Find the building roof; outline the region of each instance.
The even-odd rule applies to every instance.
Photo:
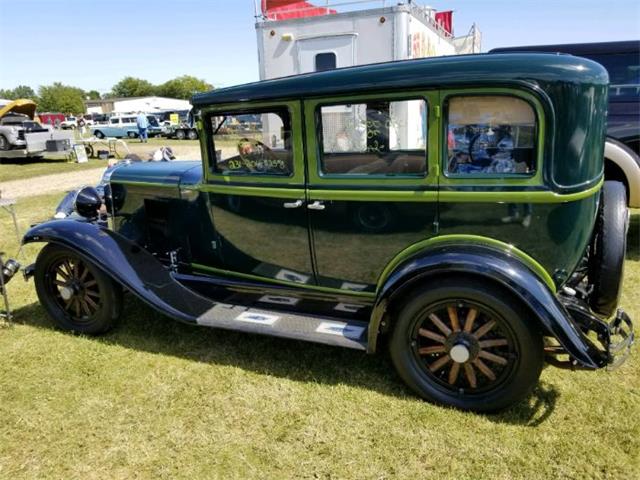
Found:
[[[367,93],[384,90],[405,88],[410,89],[477,84],[484,86],[513,84],[526,80],[545,83],[561,80],[570,82],[608,84],[608,76],[605,69],[596,63],[581,57],[543,53],[505,53],[501,54],[484,54],[437,57],[366,65],[280,78],[219,89],[193,96],[191,101],[194,106],[199,107],[207,105],[253,101],[326,96],[350,93]]]

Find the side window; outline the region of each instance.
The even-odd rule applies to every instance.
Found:
[[[336,69],[337,67],[337,61],[336,54],[332,52],[325,53],[320,53],[315,56],[315,71],[317,72]]]
[[[536,136],[536,117],[532,106],[526,101],[516,97],[487,95],[489,96],[462,96],[449,98],[447,109],[447,147],[448,151],[446,172],[450,174],[472,174],[487,175],[514,174],[529,175],[535,172]]]
[[[266,175],[289,176],[293,174],[292,134],[290,112],[286,109],[268,111],[241,112],[232,112],[217,114],[209,120],[214,144],[215,159],[212,167],[214,172],[226,175],[242,174],[247,175]]]
[[[110,120],[110,124],[117,124],[119,123],[119,119],[117,118],[111,118]]]
[[[386,100],[372,100],[365,103],[322,106],[319,110],[319,127],[321,151],[321,170],[322,174],[361,175],[424,175],[427,169],[426,141],[427,137],[427,103],[421,99],[392,101]]]

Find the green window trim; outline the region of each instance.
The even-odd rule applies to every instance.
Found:
[[[439,135],[439,119],[434,108],[439,104],[439,93],[435,91],[416,90],[399,92],[381,92],[374,94],[343,95],[329,98],[304,100],[304,108],[309,184],[320,188],[324,185],[345,186],[351,185],[355,182],[359,185],[371,187],[380,186],[419,186],[429,185],[436,186],[438,177],[438,160],[429,157],[429,153],[439,151],[440,140]],[[321,170],[321,148],[318,132],[321,127],[317,115],[322,106],[340,105],[347,103],[360,103],[373,100],[380,100],[399,101],[408,99],[415,100],[425,100],[427,107],[427,117],[426,174],[397,174],[391,175],[381,174],[373,175],[323,174]]]
[[[289,101],[257,102],[254,103],[243,102],[228,104],[221,104],[202,108],[201,113],[204,124],[201,146],[203,153],[203,167],[204,175],[203,182],[207,184],[213,181],[228,183],[239,182],[255,184],[280,184],[284,187],[302,187],[305,183],[304,149],[302,115],[302,109],[300,100],[293,100]],[[255,174],[224,174],[215,172],[212,162],[215,157],[215,145],[210,125],[210,118],[227,112],[240,113],[251,113],[259,110],[272,109],[276,110],[284,108],[288,109],[291,120],[292,141],[291,146],[293,162],[293,174],[289,176],[268,174],[261,175]]]
[[[540,100],[532,94],[518,89],[504,88],[465,88],[463,89],[449,89],[441,91],[442,98],[441,102],[443,115],[440,134],[443,139],[447,139],[448,117],[447,101],[452,97],[467,96],[502,96],[519,98],[524,100],[532,106],[536,119],[536,171],[531,174],[453,174],[449,173],[447,168],[448,156],[447,142],[443,141],[439,150],[440,154],[440,167],[442,174],[439,179],[441,185],[454,185],[467,182],[479,186],[511,185],[536,186],[544,185],[543,178],[546,125],[544,111]]]

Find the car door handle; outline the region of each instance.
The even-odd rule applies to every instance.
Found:
[[[324,210],[325,208],[324,202],[318,201],[317,200],[312,203],[307,205],[307,208],[313,210]]]
[[[284,208],[289,209],[299,208],[304,203],[303,200],[302,200],[299,199],[294,202],[286,202],[283,204]]]

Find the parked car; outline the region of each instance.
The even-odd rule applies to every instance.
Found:
[[[65,129],[74,129],[78,128],[78,118],[73,116],[69,116],[65,118],[66,119],[59,124],[60,128]]]
[[[9,103],[0,107],[0,151],[8,151],[14,149],[26,149],[27,143],[25,133],[47,132],[47,129],[34,120],[36,104],[30,100],[20,99]]]
[[[630,318],[618,305],[629,220],[623,184],[603,181],[603,158],[608,88],[607,70],[585,58],[543,54],[494,54],[424,59],[340,69],[216,90],[194,96],[191,103],[201,112],[203,162],[124,163],[112,170],[102,198],[93,187],[85,187],[75,197],[75,215],[31,227],[23,243],[46,242],[26,276],[33,275],[40,303],[60,328],[93,335],[108,331],[123,312],[122,290],[130,292],[161,313],[188,324],[258,333],[374,352],[386,344],[398,374],[417,394],[430,401],[474,411],[497,411],[523,399],[537,382],[545,361],[558,367],[593,370],[622,363],[634,339]],[[254,125],[247,133],[224,127],[227,122]]]
[[[116,115],[109,118],[108,123],[102,124],[95,124],[91,126],[91,130],[92,134],[101,139],[107,137],[124,138],[122,137],[137,138],[139,134],[136,119],[137,115],[132,114],[130,115]],[[156,118],[152,115],[146,115],[149,123],[148,134],[151,137],[161,134],[162,130]]]
[[[640,208],[640,41],[621,41],[617,42],[587,43],[496,48],[490,52],[498,53],[530,51],[547,52],[560,52],[588,58],[601,64],[607,69],[610,80],[607,134],[604,153],[605,159],[605,179],[621,181],[625,186],[630,206]]]

